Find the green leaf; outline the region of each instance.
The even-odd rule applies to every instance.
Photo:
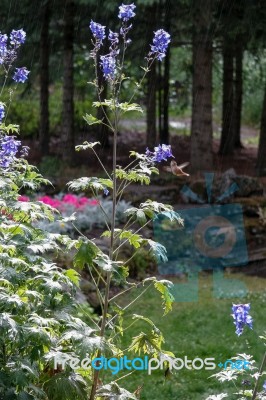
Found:
[[[110,382],[110,383],[103,386],[102,386],[97,390],[96,395],[101,397],[102,398],[113,400],[126,400],[128,399],[137,400],[136,396],[125,389],[120,387],[116,382]]]
[[[83,119],[86,121],[88,125],[98,124],[102,124],[102,120],[100,120],[96,118],[90,114],[85,114],[87,115],[83,116]]]
[[[146,243],[150,246],[150,250],[152,254],[156,259],[158,262],[163,261],[161,262],[166,262],[168,261],[166,247],[161,244],[150,239],[145,239]]]
[[[85,380],[78,374],[72,371],[68,372],[64,372],[58,373],[53,376],[45,382],[43,388],[49,400],[83,400],[88,397],[87,385]]]
[[[124,231],[119,235],[120,239],[127,239],[128,242],[137,249],[138,248],[140,247],[143,241],[143,240],[142,236],[132,232],[133,231],[127,230],[125,231]]]
[[[165,315],[170,311],[172,310],[172,304],[174,301],[174,297],[170,292],[168,286],[169,281],[165,281],[167,282],[167,284],[163,281],[156,281],[155,283],[154,281],[154,286],[162,295],[163,302],[164,314]],[[172,282],[171,285],[172,286],[173,286]]]
[[[80,277],[79,273],[73,269],[67,269],[69,270],[65,271],[65,275],[70,279],[72,283],[78,287],[79,287],[79,283]]]
[[[107,184],[109,188],[110,186],[111,188],[111,183],[112,181],[108,179],[104,179],[95,177],[82,177],[68,183],[68,185],[71,190],[78,191],[83,191],[89,188],[93,189],[97,192],[99,191],[103,191],[106,187]],[[104,184],[101,182],[105,182]]]
[[[75,146],[75,150],[78,151],[85,150],[89,148],[92,148],[98,144],[100,144],[100,142],[92,142],[88,143],[86,140],[82,145]]]
[[[93,262],[95,258],[99,251],[98,247],[92,242],[92,241],[89,240],[85,241],[80,241],[78,245],[78,250],[73,259],[74,267],[77,268],[83,269],[85,265],[85,264],[92,265]]]
[[[98,253],[96,258],[94,259],[94,263],[99,266],[102,270],[109,272],[117,271],[117,270],[122,264],[122,262],[116,261],[112,261],[106,254],[102,253]]]
[[[122,180],[123,179],[132,182],[139,182],[142,184],[144,184],[149,185],[150,181],[150,180],[149,176],[148,176],[141,171],[137,171],[132,169],[127,172],[125,171],[121,168],[117,169],[116,170],[116,174],[117,178]]]

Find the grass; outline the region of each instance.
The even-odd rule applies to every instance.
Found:
[[[125,318],[125,326],[129,326],[133,323],[131,319],[133,314],[141,314],[153,320],[156,326],[163,332],[165,339],[164,349],[171,351],[178,357],[184,359],[185,355],[190,359],[198,357],[204,358],[211,357],[215,358],[216,365],[220,362],[224,362],[239,353],[253,354],[256,361],[260,363],[264,350],[263,342],[258,338],[265,328],[265,304],[266,300],[265,285],[265,279],[241,275],[229,275],[230,279],[240,279],[245,283],[249,291],[245,298],[217,299],[212,296],[212,276],[203,273],[200,277],[199,290],[199,297],[198,302],[174,303],[172,312],[163,317],[160,295],[151,288],[128,309]],[[165,380],[164,371],[156,370],[149,377],[146,371],[135,371],[126,379],[118,381],[120,385],[132,391],[143,385],[140,396],[142,400],[176,399],[189,400],[203,400],[211,394],[223,392],[230,386],[228,393],[235,393],[235,388],[226,383],[222,386],[215,378],[208,378],[214,373],[221,370],[217,367],[214,371],[182,369],[172,374],[170,379]],[[254,330],[245,327],[243,335],[239,337],[235,334],[235,329],[231,315],[232,302],[237,303],[251,303],[251,314],[254,320]],[[149,325],[139,320],[126,330],[122,343],[122,348],[127,348],[132,338],[141,332],[149,331]],[[126,295],[120,301],[120,306],[124,306],[137,295],[133,291]],[[112,376],[113,381],[119,378],[129,371]],[[130,354],[129,358],[139,357],[138,355]],[[236,398],[232,394],[230,399]]]

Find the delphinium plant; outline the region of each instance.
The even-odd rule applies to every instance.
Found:
[[[8,112],[8,106],[0,101],[0,398],[4,400],[13,399],[84,399],[88,395],[90,388],[90,380],[83,376],[79,371],[69,370],[64,371],[54,368],[54,357],[62,353],[78,357],[82,357],[87,346],[80,338],[92,340],[90,350],[97,350],[99,342],[90,311],[86,318],[90,320],[90,326],[78,318],[79,305],[75,295],[79,280],[79,274],[73,269],[62,270],[48,260],[47,253],[58,253],[73,248],[79,248],[79,243],[57,233],[52,234],[36,227],[36,221],[48,220],[52,222],[54,218],[54,208],[40,201],[21,202],[20,192],[25,189],[35,192],[40,186],[48,183],[26,159],[28,150],[17,138],[19,126],[5,123]],[[15,69],[14,64],[20,48],[27,36],[23,29],[11,31],[10,36],[0,33],[0,64],[3,80],[0,98],[10,78],[18,84],[26,82],[29,72],[25,67]]]
[[[87,269],[94,281],[101,282],[101,289],[97,292],[102,311],[98,333],[104,345],[93,355],[99,360],[108,354],[108,346],[115,346],[112,351],[112,355],[119,358],[128,352],[155,357],[173,357],[172,353],[163,350],[162,345],[164,340],[161,332],[147,316],[136,315],[132,316],[134,323],[146,321],[148,329],[145,333],[141,332],[134,338],[126,351],[117,346],[124,329],[123,315],[140,296],[138,291],[132,302],[122,308],[115,303],[126,292],[137,287],[144,287],[143,293],[152,285],[160,294],[163,300],[164,315],[171,310],[173,299],[170,290],[171,282],[150,277],[137,284],[130,285],[126,281],[129,262],[139,250],[146,248],[153,254],[155,259],[167,260],[165,247],[160,244],[142,235],[143,230],[158,214],[162,214],[172,220],[182,224],[182,220],[173,210],[172,206],[147,199],[137,207],[130,207],[125,212],[127,220],[123,227],[116,225],[117,208],[125,189],[132,183],[144,185],[148,185],[152,174],[159,174],[157,164],[164,160],[173,159],[171,145],[159,144],[153,149],[147,149],[144,155],[133,151],[129,152],[132,159],[125,168],[117,165],[118,128],[121,118],[126,114],[132,112],[142,112],[141,107],[133,101],[138,88],[142,83],[152,64],[157,60],[161,61],[165,56],[170,40],[170,35],[162,29],[156,30],[149,52],[146,57],[143,76],[139,82],[135,82],[136,91],[129,95],[128,101],[121,101],[121,88],[125,79],[132,79],[124,74],[124,66],[127,49],[131,41],[129,37],[132,26],[131,21],[135,15],[135,4],[126,5],[122,4],[119,8],[118,18],[122,21],[118,32],[114,32],[97,22],[91,21],[90,26],[93,48],[91,52],[91,57],[94,62],[96,78],[90,84],[94,86],[98,95],[98,100],[93,103],[94,108],[101,107],[105,116],[104,120],[99,120],[92,115],[86,114],[85,119],[89,125],[98,124],[106,124],[113,138],[112,170],[108,171],[97,154],[97,142],[91,143],[86,142],[76,147],[76,151],[87,150],[92,151],[96,156],[106,176],[102,178],[92,177],[82,177],[69,183],[69,189],[79,192],[91,190],[93,197],[98,198],[102,193],[109,194],[112,199],[112,214],[110,219],[99,199],[99,204],[105,218],[106,228],[102,235],[110,239],[109,254],[103,254],[91,239],[80,237],[81,246],[76,257],[76,264]],[[92,371],[92,387],[90,395],[90,400],[103,396],[105,398],[137,398],[120,387],[116,381],[104,385],[100,376],[101,365],[98,360],[98,367]],[[103,75],[108,84],[109,98],[102,100],[100,96],[102,89],[99,85],[99,81],[97,73],[99,66],[102,70]],[[116,282],[126,285],[126,289],[110,297],[110,288]],[[132,248],[132,253],[129,259],[121,259],[120,254],[124,246],[129,244]],[[109,54],[103,54],[103,43],[106,39],[109,44]]]
[[[266,376],[266,353],[265,351],[260,364],[258,368],[252,355],[246,354],[238,354],[232,358],[233,365],[231,362],[224,366],[224,368],[219,372],[213,375],[220,383],[228,382],[235,387],[234,398],[238,400],[266,400],[266,380],[262,378]],[[251,304],[233,304],[232,309],[232,317],[233,317],[236,330],[236,334],[239,338],[243,334],[245,327],[253,329],[253,319],[250,313]],[[206,400],[221,400],[229,397],[228,393],[219,393],[221,394],[209,396]],[[266,345],[266,333],[265,335],[259,337]]]

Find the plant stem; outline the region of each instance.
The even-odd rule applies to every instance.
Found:
[[[115,111],[115,127],[113,139],[113,205],[112,209],[111,232],[111,236],[109,256],[111,260],[113,259],[114,239],[115,222],[116,208],[116,169],[117,147],[117,114]],[[108,307],[109,301],[109,297],[111,278],[112,272],[107,272],[106,286],[104,299],[102,320],[100,332],[100,336],[103,337],[105,332],[106,326]],[[90,396],[90,400],[94,400],[98,384],[99,370],[95,370],[94,373],[93,382]],[[101,352],[99,349],[97,353],[97,358],[101,356]]]
[[[256,398],[257,393],[258,389],[259,380],[262,373],[265,365],[266,363],[266,352],[265,352],[263,357],[261,365],[259,371],[259,376],[256,382],[253,393],[252,400],[255,400]]]

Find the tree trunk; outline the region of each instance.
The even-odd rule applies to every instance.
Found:
[[[235,62],[235,67],[234,100],[234,148],[242,148],[243,146],[241,142],[241,119],[242,107],[243,85],[243,48],[240,37],[236,39]]]
[[[256,170],[257,168],[257,175],[260,176],[266,176],[266,87],[265,85],[264,97],[262,113],[261,120],[260,135],[258,152]]]
[[[43,6],[42,15],[42,24],[40,42],[40,128],[39,135],[40,149],[42,156],[49,155],[49,142],[50,138],[49,133],[49,33],[50,11],[50,0],[47,0]]]
[[[196,0],[194,2],[194,21],[193,44],[193,88],[192,93],[193,97],[192,112],[191,143],[191,151],[190,160],[192,173],[202,170],[208,170],[212,169],[213,162],[212,145],[212,40],[209,28],[212,16],[212,0],[205,0],[203,3]]]
[[[63,104],[62,127],[63,156],[64,160],[73,164],[75,152],[74,145],[75,147],[74,128],[74,103],[73,99],[74,93],[73,68],[73,50],[74,28],[74,13],[75,9],[73,0],[66,0],[65,6],[64,27],[64,41],[63,64],[64,71],[63,72]]]
[[[234,105],[234,77],[233,48],[230,42],[232,39],[227,37],[224,39],[223,52],[223,99],[222,122],[222,132],[219,153],[224,155],[228,155],[233,153],[235,140],[234,133],[234,111],[233,113]]]

